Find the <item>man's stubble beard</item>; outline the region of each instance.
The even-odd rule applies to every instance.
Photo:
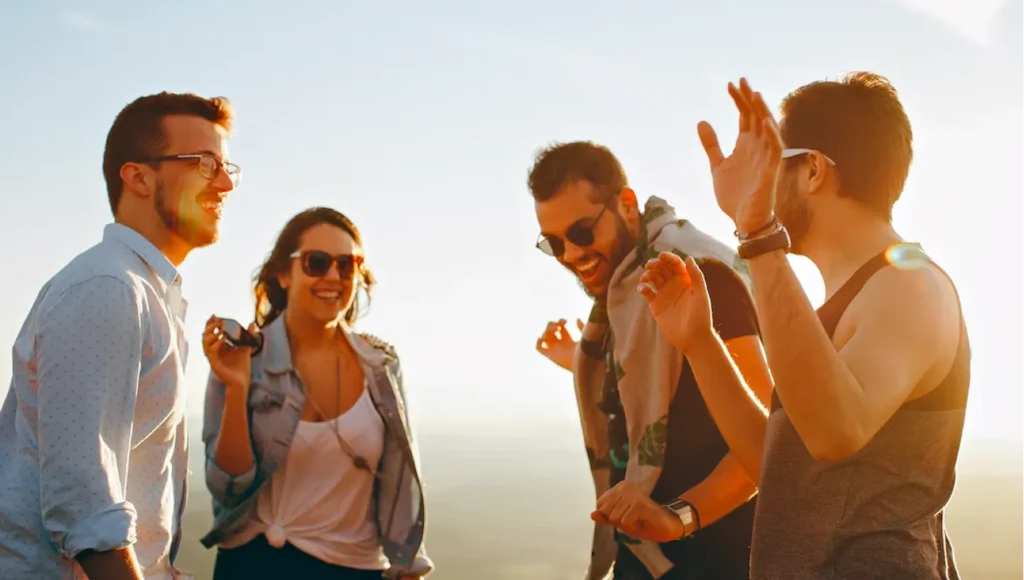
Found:
[[[784,182],[779,190],[779,199],[776,210],[778,220],[786,229],[790,238],[793,253],[799,254],[801,244],[809,231],[811,220],[811,211],[807,199],[793,190],[793,184],[789,182]]]
[[[162,178],[157,184],[154,199],[158,216],[165,227],[194,248],[204,247],[210,245],[216,241],[216,234],[210,234],[205,231],[205,227],[199,222],[198,216],[194,222],[180,219],[181,210],[180,206],[177,213],[166,204],[167,200],[165,184]]]
[[[612,255],[608,257],[608,262],[610,269],[608,284],[610,286],[611,278],[625,257],[636,246],[636,239],[629,231],[622,217],[617,213],[613,213],[615,219],[616,229],[616,244]],[[593,300],[597,300],[604,297],[594,294],[575,273],[572,269],[570,269],[578,285],[588,297]],[[607,295],[608,286],[604,289]]]

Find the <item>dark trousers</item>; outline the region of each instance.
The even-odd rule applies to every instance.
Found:
[[[265,536],[261,534],[248,543],[233,549],[218,549],[213,575],[214,580],[280,579],[325,580],[382,580],[383,574],[382,570],[362,570],[326,563],[306,553],[287,543],[281,548],[272,547],[267,542]]]

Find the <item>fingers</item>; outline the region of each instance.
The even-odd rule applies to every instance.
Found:
[[[541,336],[538,339],[536,343],[536,349],[543,353],[554,346],[561,343],[574,342],[568,331],[566,318],[561,320],[549,322]],[[582,330],[583,326],[583,322],[577,319],[577,326]]]
[[[732,82],[728,83],[728,91],[735,104],[739,114],[739,132],[742,133],[750,131],[752,127],[752,119],[753,117],[750,103],[742,88],[746,82],[744,78],[740,82],[741,88],[737,88]]]
[[[687,258],[685,263],[686,273],[688,280],[688,285],[701,292],[706,292],[706,288],[705,279],[701,270],[692,256]]]
[[[697,126],[698,135],[705,151],[712,169],[716,168],[725,158],[722,152],[716,133],[709,123],[702,121]]]
[[[576,320],[578,330],[581,332],[583,331],[585,327],[585,323],[580,319]]]

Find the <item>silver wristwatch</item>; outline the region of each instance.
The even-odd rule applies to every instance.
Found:
[[[679,499],[668,504],[665,507],[679,518],[684,527],[684,538],[696,532],[700,527],[698,514],[691,504],[683,500]]]

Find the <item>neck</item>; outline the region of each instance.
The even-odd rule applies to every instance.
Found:
[[[343,329],[343,324],[340,320],[327,323],[302,315],[298,310],[286,309],[284,313],[285,323],[293,352],[304,350],[320,350],[336,344],[338,331]]]
[[[115,222],[130,228],[137,232],[144,237],[158,249],[175,267],[179,267],[193,248],[180,237],[175,234],[159,220],[141,219],[137,216],[129,215],[125,212],[115,216]]]
[[[903,241],[889,222],[876,216],[850,202],[830,209],[822,208],[814,218],[814,225],[801,244],[801,253],[811,260],[819,270],[825,285],[826,299],[831,297],[864,264],[891,245]]]

